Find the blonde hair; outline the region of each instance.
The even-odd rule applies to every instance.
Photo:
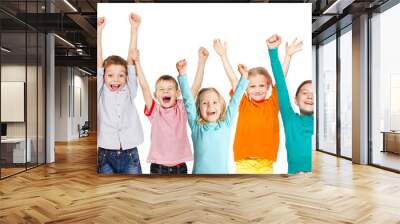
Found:
[[[197,114],[199,114],[199,116],[198,123],[203,124],[207,123],[201,116],[200,106],[201,100],[202,95],[205,93],[210,91],[215,93],[217,95],[220,102],[222,108],[220,116],[217,121],[221,121],[225,120],[226,110],[226,103],[224,99],[220,93],[214,88],[210,87],[211,88],[202,88],[197,95],[196,100],[196,106]]]
[[[272,85],[272,79],[268,71],[263,67],[254,67],[256,68],[251,68],[248,72],[248,78],[252,77],[250,76],[260,75],[264,76],[267,80],[267,85],[270,86]]]

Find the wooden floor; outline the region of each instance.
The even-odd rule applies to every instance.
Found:
[[[257,175],[165,177],[103,176],[96,175],[96,140],[90,137],[76,142],[57,144],[56,163],[40,167],[0,181],[0,223],[172,223],[323,223],[400,223],[400,175],[368,166],[351,165],[351,162],[318,152],[314,154],[314,171],[312,175],[281,176],[265,175]]]

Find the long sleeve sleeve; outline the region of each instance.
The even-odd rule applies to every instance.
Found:
[[[282,117],[283,123],[290,116],[294,114],[296,114],[295,113],[291,105],[291,104],[287,87],[283,71],[278,55],[278,50],[279,49],[275,48],[269,50],[269,53],[271,64],[272,69],[276,84],[277,89],[277,93],[279,102],[279,106]]]
[[[128,69],[127,74],[128,74],[127,77],[128,86],[130,89],[130,91],[132,98],[135,98],[137,94],[138,86],[138,84],[137,79],[135,66],[131,65],[128,65],[127,68]]]
[[[186,75],[180,75],[179,77],[178,75],[178,80],[181,90],[184,102],[185,107],[188,117],[189,126],[192,128],[194,127],[197,121],[197,117],[198,117],[196,108],[194,100],[190,86],[188,82],[188,79]]]
[[[238,108],[240,104],[241,100],[249,82],[248,80],[242,77],[241,77],[231,98],[227,108],[226,114],[225,121],[228,125],[229,126],[231,126],[233,122],[231,121],[235,118],[238,111]]]
[[[98,69],[97,67],[97,93],[99,94],[104,83],[104,69],[103,67],[99,67]]]

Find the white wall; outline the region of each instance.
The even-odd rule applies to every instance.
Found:
[[[43,79],[44,75],[40,66],[28,66],[17,64],[5,64],[1,66],[1,81],[11,81],[26,82],[26,105],[21,108],[24,114],[26,109],[27,120],[23,122],[7,122],[7,137],[12,138],[24,138],[25,134],[31,141],[31,149],[32,161],[36,163],[37,153],[39,153],[39,162],[44,163],[44,122],[44,117],[43,113],[44,105],[44,92]],[[1,108],[1,110],[13,110],[10,108]]]
[[[25,65],[2,65],[1,68],[1,80],[4,81],[11,81],[26,82],[25,78],[26,74],[26,68],[27,70],[29,75],[35,68],[33,66],[29,66],[25,67]],[[25,122],[7,122],[7,136],[10,137],[25,137]],[[31,94],[27,93],[27,97],[37,96],[32,93]],[[9,108],[1,108],[1,110],[6,110]],[[29,116],[27,120],[30,120]]]
[[[67,141],[79,138],[78,137],[78,124],[83,125],[84,122],[88,120],[88,78],[81,72],[75,68],[69,67],[56,67],[55,71],[56,75],[55,80],[55,119],[56,126],[55,141]],[[80,114],[77,105],[82,105],[82,114]],[[80,90],[80,98],[79,95],[78,90]]]

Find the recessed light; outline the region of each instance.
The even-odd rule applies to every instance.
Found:
[[[74,45],[65,39],[56,34],[53,35],[65,43],[74,48],[75,48],[75,45]]]
[[[67,1],[69,0],[64,0],[64,1],[70,8],[76,12],[78,12],[78,10],[69,2]]]
[[[4,47],[1,47],[1,51],[3,51],[7,53],[10,53],[12,51]]]

